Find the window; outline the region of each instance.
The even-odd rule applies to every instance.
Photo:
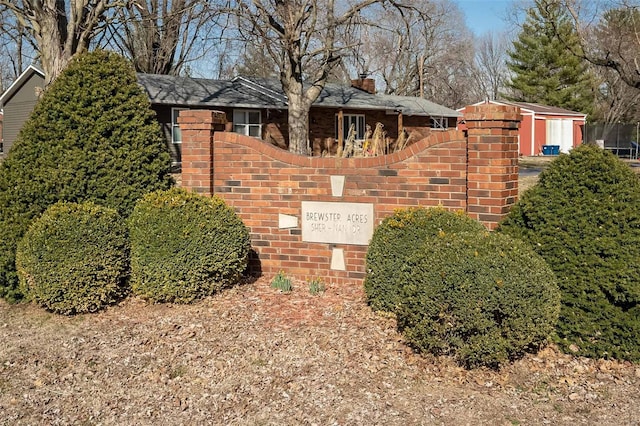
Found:
[[[184,108],[172,108],[172,125],[171,129],[172,137],[172,142],[175,144],[179,144],[182,142],[181,131],[177,121],[180,111],[185,110]]]
[[[448,119],[447,117],[437,116],[432,116],[430,117],[431,123],[431,128],[436,129],[447,129],[448,127]]]
[[[258,138],[261,138],[262,132],[261,113],[257,110],[233,110],[233,118],[234,132],[241,134]]]
[[[343,114],[343,127],[342,132],[344,140],[347,140],[349,133],[349,129],[353,124],[355,131],[355,135],[356,140],[364,140],[365,136],[366,127],[365,126],[365,115],[357,114]],[[340,137],[339,136],[338,122],[338,117],[336,114],[336,138]]]

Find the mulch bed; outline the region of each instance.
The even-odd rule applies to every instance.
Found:
[[[98,314],[65,317],[54,315],[30,305],[12,306],[0,301],[0,425],[80,424],[112,425],[209,424],[232,425],[277,424],[341,425],[474,424],[575,424],[626,425],[640,424],[640,366],[631,363],[577,358],[559,352],[553,346],[516,362],[498,372],[485,369],[466,371],[445,358],[417,356],[404,344],[393,319],[373,313],[366,304],[361,286],[329,286],[321,295],[311,295],[307,283],[295,282],[293,292],[284,294],[270,287],[268,278],[260,278],[190,305],[152,305],[133,297]]]

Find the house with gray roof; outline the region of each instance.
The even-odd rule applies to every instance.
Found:
[[[140,85],[148,97],[164,132],[174,165],[179,166],[181,162],[181,133],[177,121],[180,111],[186,109],[209,109],[225,112],[227,119],[227,130],[259,138],[284,149],[288,149],[288,101],[278,80],[238,77],[231,80],[216,80],[140,73],[136,76]],[[328,83],[310,110],[309,139],[312,144],[313,155],[334,154],[347,137],[350,127],[354,128],[357,139],[364,139],[367,129],[373,130],[380,123],[389,142],[393,145],[402,132],[416,142],[432,132],[455,126],[460,113],[421,98],[375,94],[375,81],[371,79],[352,80],[352,86]],[[0,104],[4,109],[4,155],[8,152],[20,129],[37,102],[44,84],[44,74],[35,67],[29,67],[0,98]]]
[[[177,121],[180,111],[186,109],[211,109],[225,112],[227,119],[226,130],[256,137],[285,149],[288,147],[288,102],[278,80],[238,77],[231,80],[216,80],[162,75],[138,74],[138,80],[148,96],[166,135],[175,162],[180,163],[181,134]],[[364,139],[368,127],[371,131],[380,122],[392,145],[403,131],[416,141],[426,136],[431,132],[455,127],[461,113],[421,98],[376,94],[373,79],[353,80],[351,86],[332,83],[327,84],[310,110],[309,136],[313,154],[334,153],[347,137],[349,128],[353,126],[357,139]]]

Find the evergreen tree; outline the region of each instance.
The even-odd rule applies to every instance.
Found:
[[[0,165],[0,279],[0,296],[10,300],[20,299],[15,266],[16,246],[33,220],[58,201],[80,202],[89,201],[118,210],[125,218],[131,212],[137,199],[148,192],[169,187],[171,183],[169,175],[170,159],[159,125],[155,119],[148,100],[137,83],[134,70],[126,60],[113,53],[93,52],[78,56],[47,90],[24,125],[8,156]]]
[[[632,169],[612,154],[592,144],[585,144],[572,150],[569,155],[562,154],[541,174],[538,184],[526,191],[499,226],[499,231],[528,242],[544,258],[556,275],[562,295],[562,305],[557,329],[558,345],[569,353],[597,358],[603,357],[640,361],[640,251],[640,181]]]
[[[574,51],[579,51],[579,40],[575,29],[566,13],[557,0],[535,0],[535,6],[528,9],[526,20],[518,37],[513,43],[513,48],[508,52],[509,58],[507,65],[513,76],[507,85],[512,91],[506,98],[513,101],[537,103],[564,108],[589,114],[594,104],[594,89],[587,63],[572,53],[568,46]]]

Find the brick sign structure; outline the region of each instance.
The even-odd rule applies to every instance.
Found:
[[[468,108],[464,118],[468,131],[453,130],[437,132],[399,152],[379,157],[355,158],[310,157],[293,154],[257,139],[223,131],[225,116],[214,111],[186,110],[181,112],[179,120],[183,136],[182,159],[182,186],[205,195],[217,194],[236,210],[250,230],[255,253],[251,265],[253,272],[273,275],[282,270],[289,275],[304,279],[319,277],[331,282],[346,283],[361,283],[365,273],[366,246],[376,226],[396,208],[415,206],[442,206],[454,210],[463,209],[490,228],[494,227],[516,201],[518,188],[518,127],[521,117],[518,108],[493,105],[481,105]]]

